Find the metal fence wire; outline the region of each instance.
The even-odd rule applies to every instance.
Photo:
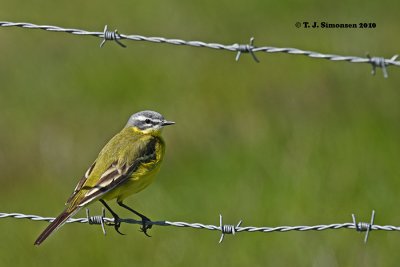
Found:
[[[358,232],[365,232],[364,242],[367,243],[369,234],[372,230],[391,231],[400,231],[400,226],[386,225],[380,225],[374,224],[375,216],[375,211],[373,210],[369,222],[360,222],[356,220],[356,216],[352,213],[352,222],[326,224],[307,226],[303,225],[297,226],[281,226],[269,227],[263,226],[259,227],[249,226],[242,226],[242,219],[236,225],[228,224],[224,224],[222,215],[219,216],[219,225],[213,225],[198,223],[194,223],[178,221],[151,221],[147,223],[148,225],[193,228],[194,229],[203,229],[217,231],[221,233],[219,244],[223,241],[225,234],[235,234],[243,232],[260,232],[264,233],[298,231],[319,231],[345,229],[354,229]],[[114,219],[105,217],[105,211],[103,207],[102,215],[94,216],[90,216],[88,208],[86,211],[86,218],[70,218],[66,223],[85,223],[97,225],[101,225],[104,234],[106,234],[105,225],[113,225]],[[18,213],[0,213],[0,219],[8,218],[21,219],[27,219],[35,221],[42,221],[51,222],[56,218],[50,217],[44,217],[36,215],[29,215]],[[129,219],[120,219],[120,223],[135,224],[142,224],[142,221],[128,218]]]
[[[311,58],[322,59],[326,59],[332,61],[346,61],[352,63],[367,63],[372,65],[372,74],[375,74],[377,68],[381,68],[385,78],[388,78],[387,67],[392,65],[400,68],[400,61],[397,61],[398,55],[395,55],[389,59],[381,57],[369,57],[343,56],[331,54],[326,54],[294,48],[282,48],[266,46],[255,47],[253,36],[248,44],[240,44],[238,43],[227,45],[216,43],[208,43],[200,41],[187,41],[179,39],[169,39],[162,37],[149,37],[138,35],[132,35],[120,34],[117,30],[109,31],[107,25],[102,32],[93,32],[79,29],[65,28],[47,25],[39,25],[23,22],[16,22],[0,21],[0,27],[20,27],[26,29],[39,29],[54,32],[61,32],[84,36],[91,36],[102,38],[101,47],[108,41],[114,41],[122,47],[127,47],[121,40],[139,41],[177,45],[181,45],[231,51],[236,53],[236,62],[244,52],[250,54],[255,61],[260,62],[255,54],[259,52],[274,53],[286,53],[292,55],[303,55]],[[327,224],[308,226],[287,226],[265,227],[242,226],[242,220],[235,225],[224,224],[221,214],[219,220],[219,225],[211,225],[199,223],[164,221],[152,221],[147,224],[162,226],[183,227],[197,229],[202,229],[218,231],[221,233],[219,243],[223,241],[225,234],[235,234],[243,232],[261,232],[265,233],[278,232],[301,231],[317,231],[347,229],[354,229],[359,232],[366,232],[364,242],[367,242],[369,233],[373,230],[394,231],[400,231],[400,226],[374,224],[375,211],[372,211],[370,222],[357,222],[354,214],[352,214],[352,222]],[[88,209],[86,218],[71,218],[66,223],[85,223],[101,225],[105,235],[105,225],[113,225],[114,219],[105,217],[104,209],[102,215],[96,216],[90,216]],[[29,215],[18,213],[0,213],[0,219],[4,218],[25,219],[36,221],[45,221],[50,222],[55,219],[52,217],[44,217],[36,215]],[[136,224],[142,224],[142,221],[131,219],[121,219],[121,223]]]
[[[346,61],[352,63],[367,63],[372,65],[372,72],[373,76],[376,72],[376,68],[382,68],[383,75],[386,79],[388,76],[387,67],[392,65],[395,66],[400,67],[400,61],[397,61],[398,55],[395,55],[390,58],[378,57],[372,57],[368,55],[366,57],[348,56],[343,56],[332,54],[327,54],[311,51],[303,50],[295,48],[283,48],[267,46],[254,46],[254,37],[251,37],[248,44],[241,44],[237,43],[229,45],[226,45],[218,43],[210,43],[199,41],[188,41],[180,39],[169,39],[162,37],[148,37],[140,35],[134,35],[120,34],[117,30],[109,31],[107,25],[104,28],[103,32],[95,32],[71,28],[64,28],[56,26],[46,25],[40,25],[24,22],[16,22],[0,21],[0,27],[20,27],[26,29],[39,29],[54,32],[61,32],[84,36],[92,36],[102,38],[101,47],[109,40],[114,41],[122,47],[126,47],[126,45],[121,42],[122,40],[150,42],[155,43],[163,43],[175,45],[180,45],[196,47],[201,47],[213,49],[230,51],[236,53],[236,62],[240,59],[241,54],[245,53],[249,53],[256,62],[260,62],[259,61],[255,54],[259,52],[272,53],[286,53],[292,55],[303,55],[311,58],[322,59],[326,59],[332,61]]]

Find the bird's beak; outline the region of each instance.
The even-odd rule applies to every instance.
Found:
[[[176,123],[172,121],[170,121],[165,120],[162,122],[162,126],[172,125]]]

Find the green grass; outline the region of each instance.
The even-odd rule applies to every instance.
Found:
[[[377,211],[376,223],[399,225],[400,217],[396,212],[400,182],[400,142],[399,69],[390,66],[388,79],[383,78],[379,69],[376,76],[370,76],[370,66],[328,61],[286,54],[256,54],[262,63],[254,63],[250,55],[243,54],[239,62],[235,62],[235,53],[207,49],[123,41],[128,47],[124,49],[111,42],[98,49],[101,39],[17,28],[0,28],[0,82],[0,195],[1,211],[54,216],[63,209],[63,204],[104,143],[124,125],[130,114],[143,109],[153,109],[178,123],[164,132],[167,148],[165,160],[155,183],[145,191],[126,201],[153,219],[218,224],[218,214],[223,213],[225,223],[235,223],[242,218],[244,226],[311,225],[351,221],[351,213],[368,222],[372,208]],[[335,54],[362,56],[368,51],[371,55],[389,57],[398,52],[399,39],[397,35],[399,2],[369,2],[351,1],[345,4],[322,4],[316,1],[299,2],[295,1],[277,2],[253,1],[249,3],[225,1],[183,2],[142,1],[92,2],[66,1],[56,2],[4,2],[0,11],[1,20],[22,21],[99,31],[107,24],[123,33],[225,43],[247,42],[250,36],[256,36],[254,44],[297,48]],[[396,233],[372,232],[367,246],[363,242],[363,235],[347,230],[317,232],[261,233],[241,233],[235,236],[227,236],[222,244],[218,244],[219,232],[159,227],[151,230],[151,239],[138,232],[138,226],[122,225],[125,236],[120,236],[110,228],[105,238],[99,227],[83,225],[67,225],[38,248],[32,244],[46,223],[3,219],[0,223],[0,266],[186,266],[396,266],[400,259],[397,250],[400,239]],[[294,28],[295,21],[322,20],[335,23],[374,22],[378,25],[376,29],[307,30]],[[90,213],[100,213],[100,204],[93,204]],[[121,210],[124,217],[131,215]]]

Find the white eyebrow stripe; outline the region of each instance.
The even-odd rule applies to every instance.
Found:
[[[146,117],[142,115],[139,116],[135,119],[142,121],[144,121],[148,119],[152,121],[151,122],[155,123],[159,123],[163,121],[162,120],[153,118]]]
[[[141,115],[142,116],[138,116],[137,119],[141,121],[144,121],[149,118],[146,117]]]

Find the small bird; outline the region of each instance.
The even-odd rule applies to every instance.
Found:
[[[72,194],[67,201],[65,210],[43,231],[37,239],[34,244],[39,245],[53,232],[58,229],[71,217],[75,214],[83,207],[97,200],[98,200],[107,208],[114,218],[114,225],[115,229],[118,233],[123,234],[119,231],[120,223],[119,216],[108,206],[105,200],[109,200],[116,199],[118,205],[132,212],[141,218],[142,222],[141,230],[147,235],[147,229],[151,229],[150,219],[138,212],[123,203],[123,200],[128,196],[137,193],[145,188],[154,181],[154,176],[158,171],[164,155],[165,149],[165,144],[161,136],[161,131],[164,126],[175,124],[174,122],[165,120],[162,115],[154,111],[150,111],[146,110],[133,114],[129,119],[125,127],[108,142],[101,151],[95,161],[89,168],[76,186]]]

